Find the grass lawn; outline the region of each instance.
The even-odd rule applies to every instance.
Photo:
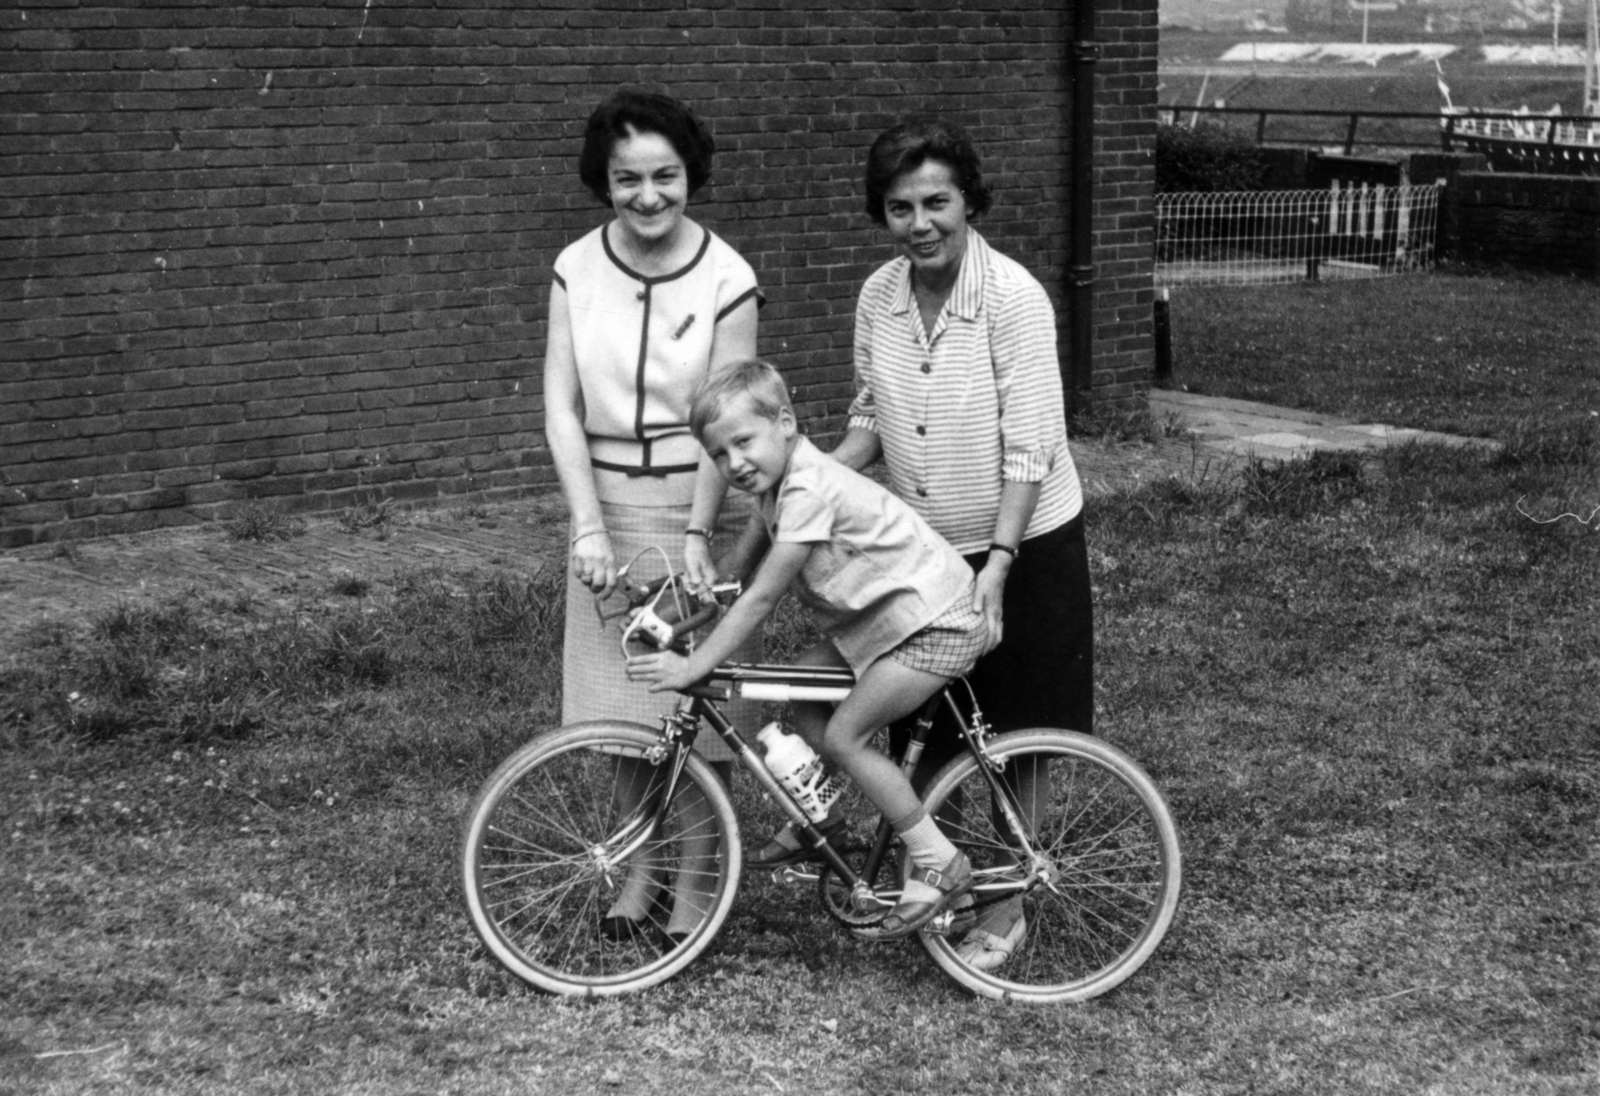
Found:
[[[1172,291],[1173,382],[1198,392],[1315,410],[1348,418],[1502,439],[1585,428],[1600,415],[1600,282],[1517,273],[1443,272],[1431,275],[1342,283],[1239,288],[1179,287]]]
[[[0,664],[0,926],[0,1093],[1217,1093],[1594,1093],[1600,1086],[1600,582],[1600,523],[1556,516],[1600,507],[1600,442],[1592,425],[1594,329],[1572,322],[1573,282],[1443,276],[1367,285],[1215,293],[1203,310],[1175,299],[1179,380],[1213,392],[1316,406],[1359,419],[1489,433],[1509,439],[1498,458],[1402,446],[1365,465],[1340,457],[1192,475],[1093,500],[1088,518],[1096,594],[1100,733],[1146,764],[1178,814],[1186,858],[1185,894],[1174,929],[1146,967],[1116,991],[1080,1007],[1013,1008],[967,998],[910,943],[871,947],[836,930],[809,893],[748,877],[726,929],[702,961],[663,988],[595,1005],[537,995],[500,970],[475,941],[456,888],[456,823],[478,782],[517,742],[552,719],[560,600],[552,583],[492,574],[421,572],[381,599],[357,583],[304,593],[294,611],[193,596],[39,632]],[[1490,354],[1459,331],[1500,312],[1511,284],[1524,306],[1502,320],[1526,352]],[[1489,365],[1470,387],[1432,377],[1415,354],[1443,344],[1434,360]],[[774,818],[741,781],[747,842],[763,839]],[[805,622],[787,615],[770,633],[781,648]],[[1312,326],[1323,311],[1362,320]]]

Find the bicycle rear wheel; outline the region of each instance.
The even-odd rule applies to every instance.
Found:
[[[956,952],[961,939],[924,932],[919,937],[935,962],[960,984],[978,995],[1038,1003],[1079,1002],[1107,992],[1138,970],[1159,944],[1175,914],[1181,883],[1181,859],[1175,823],[1159,790],[1136,762],[1104,741],[1072,732],[1034,728],[992,738],[988,751],[1004,765],[998,776],[1006,785],[1032,787],[1033,847],[1039,857],[1033,879],[1025,890],[1019,885],[1029,873],[1002,813],[994,809],[991,787],[971,754],[956,758],[933,777],[923,798],[927,809],[974,864],[979,905],[1021,893],[1026,932],[1005,964],[987,973],[970,965]]]
[[[731,798],[709,765],[693,754],[687,758],[662,828],[625,860],[616,858],[633,824],[651,816],[664,791],[671,766],[650,760],[660,745],[659,736],[647,727],[596,721],[541,734],[512,754],[485,782],[466,817],[462,847],[463,887],[473,926],[494,956],[516,976],[550,993],[584,996],[620,995],[655,985],[679,972],[705,949],[725,920],[734,898],[741,862],[740,838]],[[607,935],[605,920],[633,861],[642,857],[656,877],[659,899],[635,930]],[[702,912],[681,941],[665,935],[675,882],[688,869],[706,872]],[[686,840],[715,852],[696,864],[684,856]],[[690,805],[696,789],[709,807]]]

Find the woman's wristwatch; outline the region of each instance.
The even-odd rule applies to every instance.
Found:
[[[996,542],[991,544],[989,551],[992,553],[998,551],[1007,554],[1014,561],[1018,556],[1020,551],[1016,548]]]
[[[708,547],[713,543],[713,532],[707,529],[698,527],[688,527],[685,532],[685,536],[696,536],[704,539]]]

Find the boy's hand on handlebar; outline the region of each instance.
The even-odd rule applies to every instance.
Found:
[[[689,536],[685,538],[683,580],[688,592],[699,599],[709,597],[710,588],[716,583],[717,573],[708,545],[703,537]]]
[[[651,682],[649,692],[679,691],[693,685],[697,678],[688,673],[688,659],[673,652],[658,652],[629,657],[627,664],[627,675],[631,681]]]

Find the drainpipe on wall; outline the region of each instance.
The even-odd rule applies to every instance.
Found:
[[[1089,411],[1091,403],[1094,316],[1093,211],[1093,164],[1094,72],[1101,48],[1094,40],[1094,0],[1075,0],[1071,38],[1069,45],[1071,81],[1071,182],[1070,251],[1068,273],[1070,318],[1069,331],[1069,363],[1064,381],[1068,416]]]

